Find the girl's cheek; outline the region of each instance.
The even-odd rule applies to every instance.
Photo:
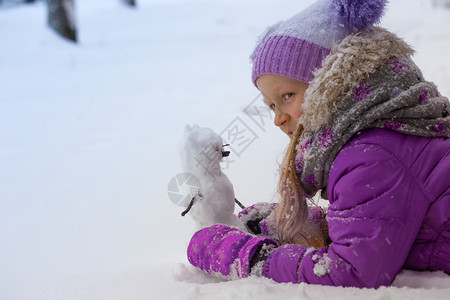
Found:
[[[303,103],[303,99],[300,101],[296,101],[293,103],[292,112],[291,116],[296,119],[298,120],[301,116],[303,114],[303,110],[302,112],[301,107]]]
[[[299,119],[302,114],[302,112],[300,108],[301,107],[299,107],[295,108],[291,113],[291,116],[297,120]]]

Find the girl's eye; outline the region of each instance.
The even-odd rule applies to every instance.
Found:
[[[276,106],[274,105],[276,104],[266,102],[265,103],[268,107],[270,110],[275,111]]]
[[[282,96],[283,100],[287,101],[288,100],[292,97],[293,93],[289,93],[285,94]]]

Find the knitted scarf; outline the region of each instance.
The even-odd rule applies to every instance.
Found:
[[[317,191],[322,190],[322,197],[326,198],[326,189],[330,168],[338,152],[350,139],[364,129],[377,128],[385,128],[407,134],[430,137],[450,137],[450,103],[448,98],[441,96],[433,83],[425,81],[420,70],[409,57],[412,51],[404,42],[382,29],[376,28],[359,36],[356,45],[351,37],[343,42],[324,62],[324,66],[316,75],[310,86],[313,91],[305,95],[305,104],[302,106],[306,111],[300,120],[301,125],[308,124],[297,142],[295,162],[297,174],[308,197],[313,196]],[[340,64],[335,61],[355,48],[359,56],[364,58],[371,57],[370,63],[363,59],[361,64],[352,67],[363,69],[362,75],[366,78],[356,83],[347,84],[343,83],[335,99],[328,99],[316,91],[329,91],[330,84],[336,82],[336,78],[328,78]],[[390,46],[393,50],[383,54],[370,52],[377,48],[376,39],[385,41],[387,37],[394,39]],[[319,105],[333,107],[327,111],[312,110],[310,104],[319,101]],[[320,121],[312,122],[311,114],[322,114]],[[350,71],[337,75],[344,81]],[[361,47],[361,40],[365,46],[371,44],[371,50]],[[368,65],[376,70],[367,75],[363,72],[370,72]],[[399,47],[403,47],[402,53],[394,53]],[[325,99],[326,103],[320,103],[320,99]],[[319,99],[313,98],[313,94]]]

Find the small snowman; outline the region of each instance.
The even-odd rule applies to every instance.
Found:
[[[235,205],[238,204],[241,208],[245,208],[235,198],[233,186],[228,178],[222,171],[220,167],[220,163],[222,159],[230,154],[230,151],[225,151],[224,147],[229,146],[223,144],[222,138],[209,128],[200,127],[197,125],[186,125],[184,133],[183,144],[180,150],[182,165],[185,172],[193,175],[199,180],[200,186],[193,197],[187,208],[182,214],[183,216],[189,213],[196,222],[199,228],[210,226],[216,224],[222,224],[236,227],[240,227],[240,223],[237,217],[234,213]]]

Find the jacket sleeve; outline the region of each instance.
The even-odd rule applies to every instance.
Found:
[[[284,245],[275,250],[268,258],[264,266],[263,275],[279,282],[303,282],[315,284],[338,286],[373,287],[390,284],[400,270],[404,263],[426,212],[426,195],[402,163],[387,150],[376,145],[359,144],[342,149],[334,161],[328,183],[328,195],[330,202],[327,218],[330,238],[332,242],[329,246],[318,249],[301,245]]]

